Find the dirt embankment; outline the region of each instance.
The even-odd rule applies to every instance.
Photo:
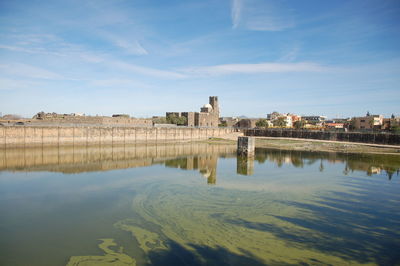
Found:
[[[312,141],[293,140],[283,139],[256,138],[256,147],[260,147],[280,149],[291,150],[316,151],[338,152],[353,153],[366,153],[389,154],[393,154],[400,155],[400,147],[386,147],[383,145],[373,145],[359,144],[343,142],[334,142]]]

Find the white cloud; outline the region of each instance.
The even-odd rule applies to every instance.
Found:
[[[257,31],[280,31],[294,26],[294,20],[290,9],[282,5],[278,1],[266,0],[232,0],[231,16],[232,18],[232,25],[234,29],[241,28]]]
[[[310,62],[286,63],[265,62],[267,63],[249,64],[229,64],[210,66],[200,67],[196,67],[188,68],[183,71],[189,74],[197,76],[214,76],[234,74],[250,74],[271,73],[294,72],[320,72],[328,70],[328,68],[318,64]]]

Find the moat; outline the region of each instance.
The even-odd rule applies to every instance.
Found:
[[[400,264],[400,174],[400,157],[395,155],[381,155],[305,152],[257,148],[254,160],[236,157],[236,145],[196,143],[121,146],[43,147],[0,150],[0,265],[290,265],[345,265],[349,264],[396,265]]]

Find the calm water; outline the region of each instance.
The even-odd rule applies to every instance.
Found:
[[[400,157],[384,155],[352,155],[328,153],[297,152],[257,149],[255,161],[235,157],[235,146],[201,144],[189,144],[107,147],[32,148],[0,150],[0,265],[265,265],[286,265],[290,264],[317,265],[377,264],[382,265],[400,265]]]

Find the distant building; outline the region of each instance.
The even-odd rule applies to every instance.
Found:
[[[317,124],[321,123],[325,121],[327,117],[325,116],[302,116],[302,120],[304,120],[308,122],[309,123],[313,123]]]
[[[381,126],[381,129],[384,130],[390,130],[392,123],[390,122],[392,122],[390,118],[383,118],[383,122]]]
[[[113,114],[112,117],[116,118],[121,117],[128,118],[131,116],[127,114]]]
[[[332,122],[328,123],[330,122],[325,122],[324,124],[325,128],[330,129],[340,129],[344,128],[344,123],[338,123]]]
[[[383,115],[366,115],[368,116],[360,117],[355,117],[353,118],[354,128],[357,129],[380,129],[383,124]]]
[[[282,118],[285,123],[285,126],[289,128],[293,126],[292,115],[286,114],[288,115],[284,115],[278,118],[278,119],[281,118]]]
[[[267,120],[273,121],[277,119],[277,118],[282,116],[284,115],[278,112],[275,111],[269,114],[267,114]]]
[[[228,127],[235,127],[238,122],[239,122],[239,118],[235,117],[221,117],[220,120],[220,124],[223,124]]]
[[[344,123],[344,124],[349,122],[352,120],[349,118],[334,118],[328,121],[327,120],[324,122],[335,123]]]
[[[273,126],[275,121],[279,119],[283,120],[285,124],[284,126],[289,128],[292,127],[293,127],[294,122],[298,121],[302,119],[302,117],[295,114],[288,113],[284,114],[275,111],[267,115],[267,119],[269,127]]]
[[[219,109],[218,96],[209,96],[209,103],[200,108],[200,112],[167,112],[165,117],[171,116],[182,117],[180,116],[186,117],[186,121],[185,126],[208,127],[218,127],[219,123],[219,113],[220,113]]]
[[[78,116],[85,116],[85,114],[83,113],[74,113],[71,115]]]
[[[302,117],[295,114],[288,114],[286,115],[291,116],[292,123],[295,123],[297,121],[301,121]]]
[[[382,130],[390,130],[396,127],[399,127],[400,125],[400,117],[394,117],[394,115],[393,114],[391,118],[385,118],[383,119],[383,123],[381,127]]]
[[[256,126],[256,124],[259,119],[260,118],[244,118],[246,119],[242,119],[237,122],[236,127],[241,128],[255,128]]]
[[[395,126],[400,126],[400,116],[394,117],[394,115],[391,119],[390,117],[390,124],[392,127]]]

